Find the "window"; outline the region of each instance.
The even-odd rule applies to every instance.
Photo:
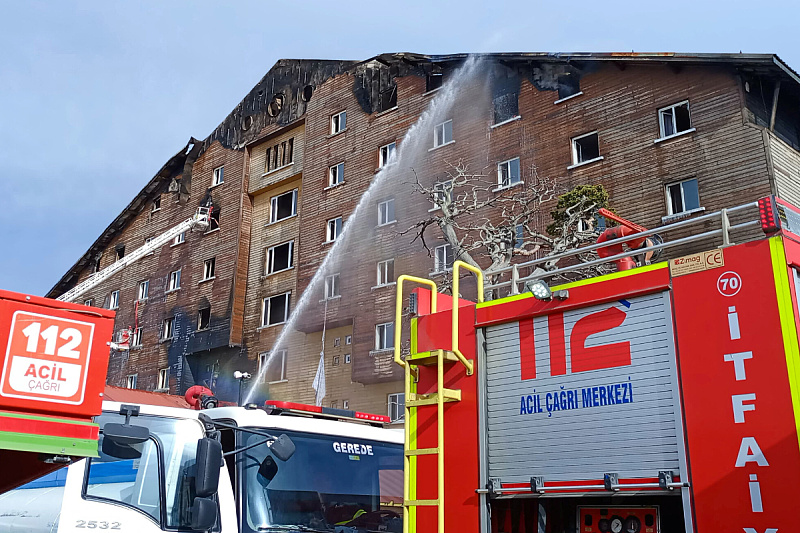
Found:
[[[209,217],[209,224],[208,229],[206,233],[216,230],[218,230],[220,226],[219,223],[221,212],[221,208],[218,206],[213,206],[210,212]]]
[[[177,270],[170,273],[168,281],[167,292],[174,291],[180,289],[181,270]]]
[[[340,132],[346,129],[346,111],[343,111],[331,116],[331,134],[335,134]]]
[[[660,137],[663,138],[679,134],[692,128],[691,124],[688,100],[665,108],[660,109],[658,113],[660,130]]]
[[[405,397],[404,393],[388,394],[388,416],[392,422],[398,422],[404,420]]]
[[[580,88],[580,77],[570,72],[565,72],[557,76],[558,90],[558,101],[575,95],[582,94]]]
[[[163,368],[159,370],[157,385],[157,390],[167,390],[169,387],[169,367]]]
[[[393,258],[388,260],[382,261],[377,264],[377,286],[381,286],[386,285],[394,281],[394,262]]]
[[[297,199],[297,189],[293,190],[271,198],[271,204],[270,223],[274,223],[279,221],[296,215]]]
[[[119,290],[116,290],[111,292],[109,300],[109,309],[115,309],[119,308]]]
[[[160,210],[161,208],[161,200],[160,195],[159,197],[155,198],[153,202],[152,203],[151,212],[156,212]]]
[[[510,120],[519,116],[518,103],[518,94],[515,92],[507,92],[507,93],[495,95],[493,98],[493,102],[494,124],[499,124]]]
[[[498,180],[498,186],[501,188],[508,187],[521,181],[520,170],[520,158],[515,158],[510,160],[499,163],[497,168]]]
[[[89,307],[93,306],[93,299],[91,298],[84,300],[84,305]]]
[[[185,234],[186,232],[184,231],[174,237],[172,244],[172,246],[175,246],[181,244],[185,242]]]
[[[198,315],[197,330],[204,330],[209,328],[210,324],[210,307],[206,307],[198,310]]]
[[[290,298],[291,292],[286,293],[270,297],[264,298],[262,306],[262,327],[270,326],[284,323],[288,319],[290,303]]]
[[[452,180],[447,180],[441,182],[435,183],[433,187],[433,201],[434,205],[432,210],[440,209],[444,205],[449,204],[452,200]]]
[[[345,409],[349,409],[349,400],[343,400],[342,403],[342,408]]]
[[[341,344],[341,339],[340,337],[336,337],[334,340],[334,347],[339,347]]]
[[[339,279],[339,275],[337,272],[336,274],[330,275],[325,278],[325,284],[324,293],[325,299],[330,299],[335,298],[340,296]]]
[[[378,168],[381,168],[385,166],[390,163],[394,156],[396,151],[396,141],[383,146],[379,148],[379,163]]]
[[[166,318],[163,322],[162,329],[162,340],[168,340],[173,338],[174,333],[175,321],[175,317]]]
[[[123,258],[125,254],[125,248],[124,244],[117,244],[115,248],[115,261],[117,261]]]
[[[430,92],[439,88],[443,85],[443,73],[432,73],[426,76],[426,92]]]
[[[337,409],[338,407],[338,402],[335,400],[330,402],[330,407],[333,409]]]
[[[521,248],[524,243],[524,224],[519,224],[515,226],[515,237],[514,248]]]
[[[438,147],[453,141],[452,120],[448,120],[434,127],[434,141],[433,146]]]
[[[142,346],[142,342],[143,328],[139,327],[134,330],[131,340],[131,346],[138,347]]]
[[[269,352],[263,352],[259,354],[259,375],[262,383],[266,382],[273,383],[286,380],[285,374],[286,358],[287,350],[277,350],[271,358]]]
[[[212,258],[204,261],[203,280],[209,280],[215,278],[215,258]]]
[[[144,300],[148,299],[149,293],[149,280],[144,280],[139,283],[138,290],[138,300]]]
[[[573,166],[600,158],[598,135],[597,131],[586,134],[571,139],[572,149],[572,156]]]
[[[344,182],[344,164],[343,162],[336,165],[329,167],[329,175],[328,186],[331,187],[335,186]]]
[[[345,364],[350,364],[351,362],[351,354],[345,354]]]
[[[326,242],[332,242],[341,235],[342,227],[342,217],[338,217],[333,219],[328,220],[326,226]]]
[[[340,356],[333,356],[333,366],[339,366],[340,362]]]
[[[222,184],[224,180],[224,165],[214,169],[213,171],[212,186],[216,186]]]
[[[282,143],[283,153],[283,166],[287,165],[293,162],[293,137]]]
[[[131,374],[133,375],[128,375],[126,378],[126,388],[131,389],[135,389],[137,384],[137,380],[138,374]]]
[[[445,244],[435,247],[435,255],[434,272],[443,272],[452,269],[454,259],[453,258],[453,252],[451,244]]]
[[[269,172],[290,164],[293,163],[293,148],[294,138],[289,139],[277,144],[272,147],[267,148],[265,162],[265,172]]]
[[[698,187],[698,183],[696,179],[687,180],[667,185],[666,190],[668,210],[668,214],[671,215],[691,211],[700,208]]]
[[[391,223],[396,221],[395,217],[394,206],[394,199],[388,199],[378,204],[378,225],[383,225]]]
[[[267,249],[266,260],[266,267],[265,271],[266,275],[289,269],[293,267],[293,249],[294,241],[290,241],[280,245],[274,246]]]
[[[352,343],[352,336],[350,335],[346,335],[345,338],[345,345],[351,345]]]
[[[376,324],[375,343],[375,350],[387,350],[393,348],[394,338],[394,322]]]

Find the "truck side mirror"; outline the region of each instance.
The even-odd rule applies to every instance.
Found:
[[[110,440],[119,445],[124,445],[139,444],[148,440],[150,436],[149,428],[142,426],[138,426],[126,424],[110,423],[106,423],[103,427],[103,434],[106,439]]]
[[[271,444],[270,449],[277,458],[283,461],[287,461],[295,453],[296,448],[290,437],[285,434],[282,434]]]
[[[207,498],[217,493],[219,481],[220,471],[223,462],[222,447],[220,443],[216,440],[207,437],[198,440],[196,463],[195,488],[196,496],[200,499]],[[195,499],[196,506],[199,499]]]
[[[214,526],[217,520],[217,506],[213,499],[207,498],[196,497],[191,508],[190,515],[190,525],[193,530],[198,531],[208,531]]]

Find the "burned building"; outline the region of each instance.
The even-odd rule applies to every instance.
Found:
[[[452,164],[460,161],[492,183],[497,194],[534,179],[549,178],[565,191],[577,185],[604,185],[618,214],[649,227],[717,210],[773,193],[800,204],[800,77],[776,56],[752,54],[488,54],[477,59],[472,77],[464,81],[465,55],[434,56],[404,53],[380,55],[365,61],[279,61],[208,138],[192,142],[169,161],[50,292],[53,297],[192,214],[201,201],[211,202],[218,219],[209,232],[187,234],[92,290],[86,304],[118,308],[118,326],[135,328],[132,350],[111,353],[110,384],[181,392],[194,383],[207,385],[228,399],[236,399],[235,370],[262,371],[258,385],[272,398],[314,403],[312,383],[323,352],[328,406],[401,415],[402,384],[392,358],[395,279],[401,272],[424,277],[445,276],[454,253],[434,232],[427,249],[407,231],[436,208],[408,187],[414,179],[429,185],[444,181]],[[308,288],[356,209],[363,213],[340,254]],[[403,149],[418,154],[383,185],[363,195]],[[302,297],[305,305],[280,347],[274,345]],[[442,103],[449,83],[460,76],[462,88],[451,104]],[[436,105],[440,116],[432,124],[421,120]],[[481,217],[500,216],[490,208]],[[541,225],[551,222],[545,209]]]

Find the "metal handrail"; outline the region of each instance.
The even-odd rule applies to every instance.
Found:
[[[484,292],[483,273],[480,269],[462,261],[458,260],[453,263],[453,286],[452,294],[453,302],[451,330],[451,348],[453,352],[467,369],[467,375],[472,375],[474,370],[472,361],[467,360],[459,348],[458,322],[459,314],[459,269],[462,267],[474,273],[477,278],[477,293],[479,303],[484,301]]]
[[[435,313],[437,309],[437,300],[438,288],[434,281],[428,279],[407,275],[400,275],[397,280],[395,325],[394,332],[394,361],[402,367],[406,367],[406,362],[401,359],[400,346],[403,294],[402,288],[404,281],[410,281],[424,285],[430,286],[432,290],[431,297],[431,313]]]
[[[668,248],[721,234],[723,238],[723,245],[730,245],[728,232],[758,225],[759,221],[751,221],[731,226],[727,220],[729,214],[758,206],[757,201],[741,205],[666,225],[642,232],[553,255],[505,267],[492,272],[492,275],[498,275],[509,271],[514,272],[519,269],[571,257],[593,251],[601,248],[605,248],[656,234],[661,234],[676,230],[687,226],[718,218],[722,220],[722,228],[701,233],[679,239],[675,241],[665,242],[650,247],[628,250],[616,255],[552,270],[522,278],[515,276],[510,280],[486,285],[486,289],[493,289],[517,283],[582,269],[582,268],[612,262],[617,259]]]

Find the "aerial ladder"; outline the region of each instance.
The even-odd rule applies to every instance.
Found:
[[[96,286],[100,284],[118,272],[164,245],[185,231],[196,229],[205,230],[209,226],[212,208],[200,206],[193,216],[168,230],[132,252],[91,276],[57,298],[58,301],[72,302]]]

